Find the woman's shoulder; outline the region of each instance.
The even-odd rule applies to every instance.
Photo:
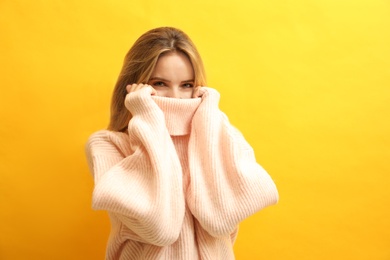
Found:
[[[88,140],[105,141],[123,141],[128,139],[128,134],[123,132],[114,131],[108,130],[98,130],[90,135]]]

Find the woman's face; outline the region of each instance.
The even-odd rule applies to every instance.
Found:
[[[157,62],[148,84],[152,86],[157,92],[157,96],[167,97],[174,98],[192,98],[193,93],[194,89],[194,73],[193,68],[189,59],[182,53],[170,52],[160,56]]]

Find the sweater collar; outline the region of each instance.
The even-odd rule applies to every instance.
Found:
[[[201,102],[201,98],[183,99],[171,98],[156,96],[152,96],[153,99],[163,112],[165,117],[166,125],[168,131],[171,136],[175,136],[186,135],[190,133],[191,129],[191,124],[192,118]]]

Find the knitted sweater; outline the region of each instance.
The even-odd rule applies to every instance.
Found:
[[[236,237],[238,225],[244,219],[265,207],[277,203],[278,194],[275,184],[263,168],[256,162],[253,150],[238,130],[231,126],[226,116],[218,109],[219,95],[215,89],[207,88],[202,98],[186,99],[177,99],[153,96],[148,87],[126,95],[125,104],[133,116],[129,123],[127,133],[102,130],[91,135],[86,146],[87,159],[95,182],[92,200],[93,209],[108,211],[111,220],[112,228],[107,248],[106,259],[213,259],[234,259],[233,244]]]

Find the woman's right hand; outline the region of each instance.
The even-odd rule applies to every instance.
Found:
[[[130,112],[132,116],[147,111],[151,111],[156,109],[157,105],[150,96],[157,96],[156,90],[151,86],[147,84],[140,84],[130,84],[126,86],[126,90],[128,94],[126,96],[125,101],[125,106]]]
[[[146,87],[151,89],[151,95],[154,96],[152,95],[157,95],[157,93],[155,89],[151,86],[147,84],[141,84],[143,83],[138,84],[134,84],[136,83],[130,85],[130,84],[126,86],[127,93],[129,93],[134,92],[138,90]]]

